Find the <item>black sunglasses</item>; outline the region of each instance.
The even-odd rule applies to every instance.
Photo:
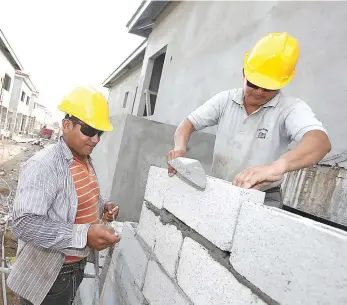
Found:
[[[89,137],[94,137],[97,133],[100,138],[104,131],[101,131],[94,128],[86,124],[79,124],[80,126],[80,130],[82,134]]]
[[[254,89],[261,89],[266,92],[272,92],[277,90],[266,89],[258,86],[252,83],[247,80],[247,86]]]
[[[73,122],[80,125],[80,130],[82,134],[89,137],[93,137],[98,134],[99,138],[104,132],[105,131],[101,131],[90,126],[78,119],[74,117],[70,117],[66,118]]]

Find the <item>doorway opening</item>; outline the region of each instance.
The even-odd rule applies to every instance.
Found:
[[[149,88],[144,91],[145,97],[145,106],[143,116],[150,116],[154,114],[160,83],[164,64],[165,60],[166,52],[166,48],[155,57],[149,60],[152,60],[153,66],[149,84]]]

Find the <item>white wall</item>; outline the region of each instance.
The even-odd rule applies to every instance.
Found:
[[[29,107],[28,111],[30,116],[32,116],[32,114],[36,100],[37,100],[37,98],[36,94],[32,94],[29,105]]]
[[[18,113],[24,114],[25,115],[29,115],[29,112],[30,100],[28,106],[26,103],[28,95],[29,96],[31,100],[32,93],[31,89],[29,87],[23,79],[22,82],[21,91],[19,97],[18,109]],[[25,97],[24,101],[21,101],[21,97],[23,90],[25,93]]]
[[[5,73],[9,75],[11,79],[11,84],[10,89],[9,91],[3,90],[3,106],[7,108],[9,107],[10,100],[11,96],[11,91],[13,86],[14,80],[15,70],[14,68],[5,56],[0,49],[0,78],[4,78],[5,74]],[[1,88],[1,84],[0,86]]]
[[[344,305],[347,301],[347,267],[345,260],[347,253],[347,236],[345,232],[281,210],[263,205],[264,193],[254,190],[246,190],[233,186],[228,182],[208,176],[206,191],[197,190],[176,176],[171,178],[167,174],[167,169],[151,167],[148,180],[144,203],[139,223],[125,223],[122,231],[120,244],[115,249],[101,299],[101,304],[200,305],[257,305],[274,304],[291,305],[324,304]]]
[[[113,85],[109,92],[108,103],[109,103],[110,115],[113,116],[120,114],[131,114],[132,109],[133,107],[136,90],[136,88],[138,85],[139,77],[141,69],[141,64],[133,68],[113,84]],[[123,108],[124,97],[126,92],[129,92],[127,102],[127,107]]]
[[[250,49],[258,39],[269,32],[280,31],[287,31],[298,39],[301,47],[301,54],[295,78],[285,91],[307,101],[328,129],[333,145],[332,154],[347,150],[347,143],[344,139],[347,128],[347,108],[345,107],[347,80],[344,73],[347,69],[347,45],[344,41],[347,31],[347,24],[345,20],[347,12],[347,2],[318,2],[262,1],[258,2],[230,1],[220,2],[183,1],[172,6],[177,7],[155,28],[149,37],[143,67],[141,71],[139,93],[136,100],[137,115],[143,115],[143,91],[149,83],[145,81],[148,62],[150,57],[167,45],[167,52],[155,112],[152,119],[169,124],[176,125],[192,111],[214,94],[222,90],[241,86],[242,82],[241,72],[244,53]]]

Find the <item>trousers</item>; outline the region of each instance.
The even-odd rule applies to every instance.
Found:
[[[79,262],[70,264],[64,264],[51,288],[41,305],[72,305],[78,288],[83,280],[84,274],[84,270],[86,265],[86,261],[85,259]],[[29,301],[20,297],[20,305],[34,305]]]

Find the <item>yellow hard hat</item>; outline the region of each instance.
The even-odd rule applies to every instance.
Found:
[[[99,92],[93,88],[89,87],[79,87],[74,89],[71,93],[64,97],[61,103],[58,107],[58,109],[66,113],[79,119],[90,126],[96,129],[103,131],[112,131],[113,127],[109,119],[109,111],[107,101],[103,94]]]
[[[296,39],[286,33],[270,33],[258,41],[251,51],[245,54],[244,59],[244,73],[247,80],[256,85],[263,88],[273,90],[277,90],[283,87],[289,83],[295,75],[296,69],[295,69],[299,56],[299,45]]]

